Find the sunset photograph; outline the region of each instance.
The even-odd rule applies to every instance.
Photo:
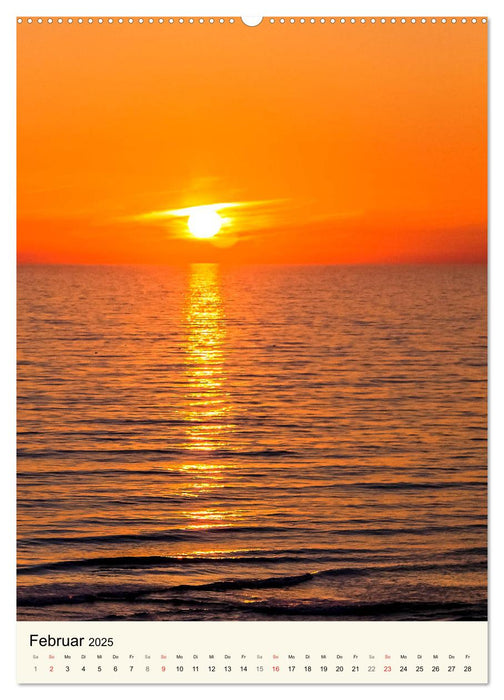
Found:
[[[480,21],[354,21],[342,18],[265,18],[255,27],[237,18],[136,18],[17,22],[17,614],[19,621],[353,620],[372,621],[481,621],[487,619],[487,25]]]

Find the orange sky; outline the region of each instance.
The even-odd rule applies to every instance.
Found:
[[[485,261],[486,250],[486,24],[454,24],[268,24],[249,29],[238,20],[233,24],[41,24],[18,24],[18,253],[20,262],[109,263],[172,263],[199,261],[302,263],[335,263]],[[222,212],[228,223],[213,240],[196,240],[187,231],[187,219],[144,217],[148,213],[221,202],[242,204]]]

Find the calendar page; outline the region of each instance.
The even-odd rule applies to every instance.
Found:
[[[487,682],[487,330],[487,121],[487,19],[476,16],[388,16],[164,17],[122,16],[17,17],[18,269],[17,657],[19,683],[478,684]]]

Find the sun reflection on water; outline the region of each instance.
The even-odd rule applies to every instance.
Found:
[[[184,448],[191,450],[206,451],[227,446],[226,435],[233,427],[228,418],[231,408],[229,397],[225,387],[226,383],[224,364],[224,343],[226,335],[225,318],[220,285],[218,264],[195,264],[191,266],[186,308],[186,325],[187,329],[186,352],[187,407],[184,418],[187,422],[187,443]]]
[[[187,389],[184,416],[186,427],[186,441],[183,447],[188,450],[209,453],[229,446],[228,437],[234,426],[229,418],[233,407],[226,389],[225,354],[226,322],[220,285],[219,266],[212,264],[191,264],[185,312],[185,318],[187,333],[185,367]],[[187,520],[186,528],[199,530],[229,526],[242,516],[239,512],[215,505],[216,499],[208,503],[209,495],[214,491],[225,487],[224,477],[227,466],[213,462],[209,464],[197,461],[181,465],[181,470],[187,474],[188,480],[183,495],[198,500],[199,505],[180,514]]]

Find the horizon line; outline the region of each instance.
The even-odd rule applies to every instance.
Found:
[[[483,260],[463,260],[415,261],[391,261],[369,262],[269,262],[217,261],[186,261],[159,263],[151,262],[70,262],[28,261],[16,261],[16,267],[27,266],[82,267],[184,267],[190,265],[254,266],[281,266],[314,267],[359,267],[402,266],[443,266],[466,265],[488,265],[488,259]]]

